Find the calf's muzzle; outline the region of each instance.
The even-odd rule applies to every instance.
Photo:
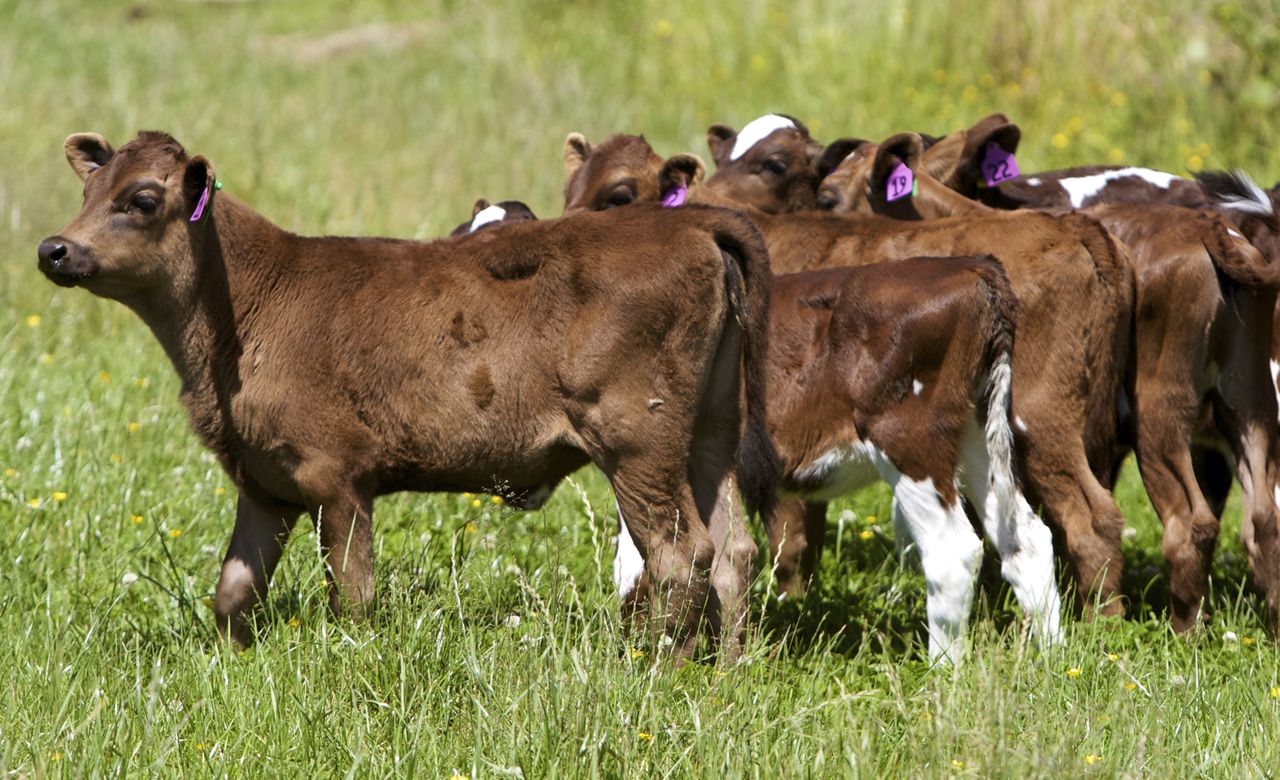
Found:
[[[38,268],[48,278],[56,284],[66,287],[75,286],[79,281],[92,277],[99,268],[85,248],[57,236],[43,240],[38,247]]]

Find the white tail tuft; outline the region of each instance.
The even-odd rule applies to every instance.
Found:
[[[985,434],[990,462],[988,474],[990,492],[996,498],[997,510],[1002,517],[1011,517],[1015,509],[1015,499],[1017,491],[1013,469],[1013,433],[1009,423],[1011,400],[1011,363],[1009,354],[1003,351],[993,363],[988,384]]]

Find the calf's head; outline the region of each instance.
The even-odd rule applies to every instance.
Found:
[[[811,137],[806,126],[794,118],[779,114],[767,114],[752,121],[739,132],[724,124],[713,124],[708,131],[708,145],[718,171],[706,181],[707,188],[735,202],[770,213],[781,213],[812,209],[815,204],[815,192],[820,179],[816,164],[823,147]]]
[[[655,202],[659,200],[658,177],[663,161],[642,136],[618,134],[598,146],[592,146],[581,133],[568,134],[564,148],[566,179],[564,213],[602,210],[637,202]]]
[[[536,221],[537,217],[527,205],[521,201],[509,200],[492,204],[484,198],[480,198],[473,205],[472,218],[458,225],[449,233],[450,237],[470,234],[486,228],[490,228],[507,222]]]
[[[43,240],[38,249],[38,267],[50,280],[64,287],[81,286],[102,297],[128,299],[175,275],[172,258],[189,253],[193,234],[204,229],[211,221],[216,183],[213,166],[203,156],[188,157],[181,145],[167,134],[145,131],[117,151],[99,134],[83,133],[70,136],[64,144],[67,159],[84,184],[84,200],[79,214],[54,235]]]

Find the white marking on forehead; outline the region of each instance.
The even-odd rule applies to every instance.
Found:
[[[924,385],[917,379],[913,379],[913,391],[914,395],[918,396],[923,389]]]
[[[506,215],[506,210],[499,206],[495,205],[491,205],[477,213],[474,217],[470,227],[469,232],[473,233],[481,227],[487,224],[500,221],[504,219]]]
[[[1183,178],[1174,174],[1142,168],[1130,167],[1087,176],[1060,179],[1058,182],[1069,195],[1072,206],[1078,208],[1082,206],[1085,200],[1101,191],[1109,181],[1122,178],[1133,177],[1139,178],[1161,189],[1167,189],[1173,181]]]
[[[781,129],[796,129],[794,121],[785,117],[773,114],[767,114],[748,123],[738,134],[729,159],[733,161],[738,159],[755,145],[774,132]]]

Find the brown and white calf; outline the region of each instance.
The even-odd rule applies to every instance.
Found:
[[[54,282],[120,301],[137,313],[160,341],[179,375],[191,424],[239,487],[236,523],[217,588],[214,607],[220,631],[245,644],[252,640],[251,610],[261,601],[297,516],[308,511],[316,522],[332,580],[331,605],[360,615],[374,599],[371,516],[374,496],[402,490],[497,491],[518,504],[532,504],[564,476],[590,461],[606,474],[646,560],[646,571],[663,593],[650,630],[666,632],[682,657],[693,653],[706,602],[719,598],[723,620],[737,626],[751,558],[718,566],[722,579],[712,582],[716,527],[732,521],[725,499],[743,428],[754,456],[738,469],[748,498],[772,492],[763,400],[769,270],[764,247],[750,222],[727,210],[645,208],[545,222],[529,222],[430,243],[370,238],[307,238],[289,233],[217,188],[213,166],[163,133],[146,132],[116,151],[98,134],[76,134],[65,141],[66,157],[85,184],[81,213],[39,247],[39,268]]]
[[[1013,365],[1013,405],[1019,469],[1032,504],[1040,504],[1063,537],[1076,580],[1086,592],[1087,605],[1099,601],[1106,613],[1120,613],[1121,535],[1125,520],[1108,488],[1115,445],[1115,409],[1123,377],[1133,305],[1133,273],[1125,250],[1097,221],[1078,214],[1059,219],[1040,214],[1003,214],[912,223],[882,217],[808,212],[776,215],[749,211],[764,236],[775,273],[853,265],[921,256],[995,255],[1006,268],[1022,312]],[[684,187],[690,202],[726,203],[728,199],[699,185],[702,165],[693,155],[676,155],[664,163],[639,136],[616,136],[583,156],[567,146],[566,212],[592,208],[601,193],[620,183],[610,159],[649,160],[647,172],[634,165],[624,175],[645,183],[645,190],[661,198]],[[778,525],[769,527],[771,551],[778,552],[780,541],[803,537],[806,544],[782,549],[783,558],[797,550],[820,548],[825,511],[806,514],[800,505],[780,503]],[[816,554],[797,555],[798,584],[810,578]]]
[[[1266,595],[1273,625],[1280,609],[1280,541],[1276,516],[1280,493],[1273,320],[1280,277],[1280,239],[1272,199],[1241,176],[1215,174],[1195,182],[1141,168],[1054,172],[1016,179],[995,189],[978,187],[972,155],[994,143],[1014,154],[1021,132],[1001,115],[996,115],[946,138],[923,155],[957,191],[1003,206],[1021,203],[1055,209],[1082,204],[1130,247],[1138,271],[1135,385],[1131,400],[1136,428],[1133,445],[1148,493],[1165,526],[1165,554],[1170,562],[1173,623],[1180,630],[1192,626],[1207,585],[1208,567],[1218,533],[1218,521],[1234,474],[1241,484],[1244,508],[1243,533],[1254,578]],[[963,198],[955,209],[974,203]],[[1170,203],[1192,204],[1193,211]]]
[[[965,635],[983,545],[960,504],[964,494],[978,510],[982,528],[1002,559],[1002,569],[1042,645],[1060,640],[1060,601],[1055,580],[1051,533],[1022,495],[1014,475],[1010,393],[1017,302],[1001,265],[990,257],[924,258],[782,275],[774,279],[770,308],[770,351],[767,386],[769,431],[781,459],[781,490],[786,494],[825,502],[883,480],[894,489],[894,523],[900,544],[915,543],[927,585],[927,631],[930,660],[960,661],[965,651]],[[624,521],[620,526],[614,574],[623,598],[645,590],[640,560]]]

